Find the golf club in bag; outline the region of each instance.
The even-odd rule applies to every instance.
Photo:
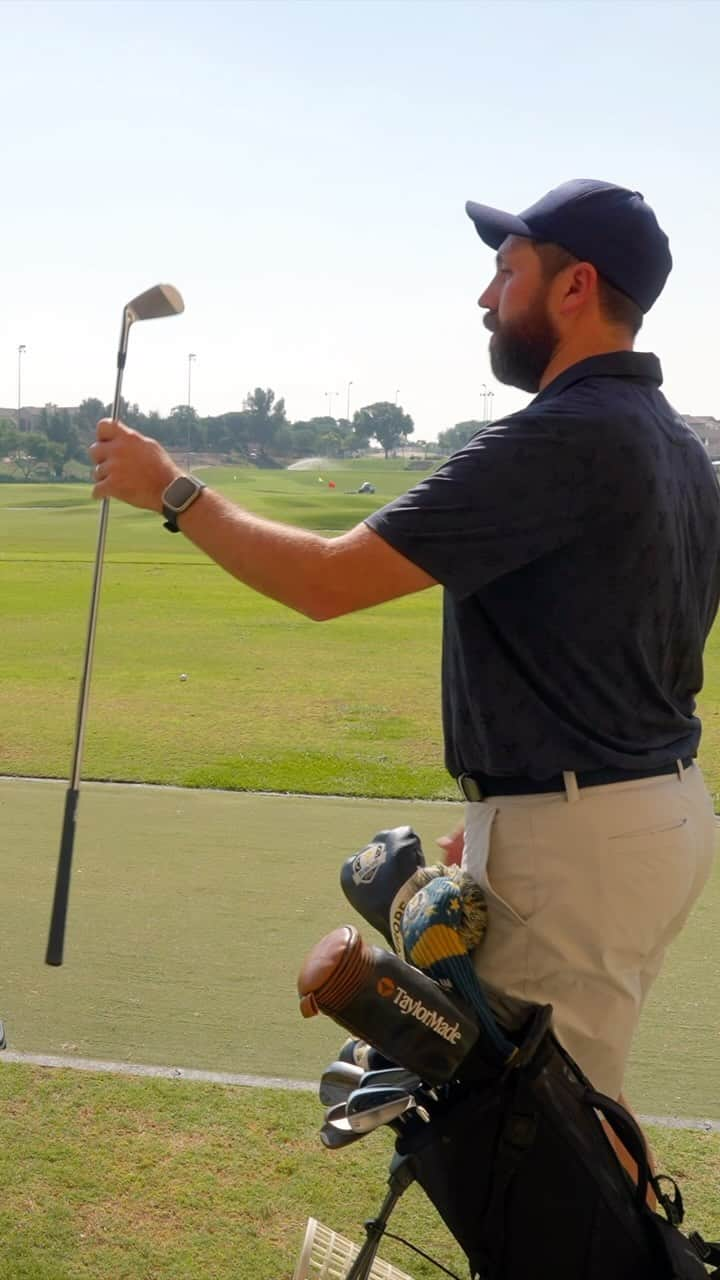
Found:
[[[60,966],[63,962],[64,942],[73,852],[83,746],[88,706],[89,692],[109,509],[109,499],[102,499],[92,585],[89,618],[79,696],[71,773],[66,795],[54,894],[45,961],[49,966]],[[122,383],[131,326],[136,322],[181,314],[184,309],[183,299],[177,289],[168,284],[158,284],[136,297],[123,308],[115,388],[111,416],[116,421],[119,415]]]
[[[707,1244],[697,1232],[685,1237],[679,1229],[684,1213],[681,1194],[673,1180],[651,1172],[644,1138],[632,1115],[614,1100],[597,1092],[552,1032],[552,1008],[511,997],[479,979],[482,1008],[464,1002],[457,990],[448,992],[398,957],[364,945],[350,926],[324,938],[307,958],[298,983],[303,1014],[324,1012],[420,1079],[426,1123],[413,1120],[421,1108],[401,1114],[387,1193],[379,1214],[366,1223],[366,1239],[344,1280],[368,1280],[390,1214],[400,1196],[414,1180],[422,1187],[467,1257],[473,1280],[526,1280],[530,1277],[576,1280],[705,1280],[709,1272],[720,1280],[720,1244]],[[394,1000],[381,997],[388,978],[417,997],[422,977],[475,1024],[448,1053],[431,1052],[432,1078],[424,1070],[424,1039],[433,1044],[432,1023],[423,1017],[437,999],[417,1000],[424,1014],[409,1039]],[[390,875],[393,860],[372,860],[384,869],[380,879],[352,882],[359,910],[383,923],[388,937],[390,908],[407,874]],[[608,1135],[611,1130],[637,1165],[637,1183],[623,1169]],[[412,938],[407,926],[419,922],[411,899],[404,907],[400,928],[407,951]],[[428,935],[439,917],[433,902],[427,902]],[[396,844],[398,858],[410,842],[405,830]],[[650,1208],[646,1197],[651,1187],[662,1212]],[[366,1075],[359,1084],[360,1095],[372,1081]]]
[[[368,1280],[391,1212],[407,1187],[417,1180],[467,1256],[472,1280],[527,1280],[528,1276],[566,1280],[704,1280],[720,1276],[720,1246],[680,1232],[684,1211],[680,1191],[672,1179],[651,1173],[644,1138],[632,1116],[615,1101],[597,1092],[551,1033],[549,1006],[535,1006],[488,990],[488,996],[518,1047],[518,1054],[505,1074],[445,1084],[428,1104],[430,1123],[405,1127],[397,1138],[389,1175],[389,1190],[377,1215],[365,1223],[366,1238],[345,1280]],[[638,1165],[636,1186],[619,1163],[598,1116],[602,1116]],[[663,1213],[650,1210],[646,1200],[648,1186],[653,1188]]]

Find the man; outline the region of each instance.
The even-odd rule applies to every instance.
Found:
[[[720,501],[712,467],[700,442],[662,397],[659,361],[632,349],[643,316],[662,290],[672,264],[667,239],[641,194],[602,182],[578,180],[555,189],[518,217],[472,203],[466,209],[483,241],[497,250],[497,273],[481,297],[495,377],[537,395],[530,405],[475,437],[432,476],[335,540],[258,519],[181,473],[159,444],[108,420],[98,424],[95,496],[114,497],[158,512],[239,580],[315,619],[327,619],[442,583],[445,608],[442,681],[446,763],[467,798],[464,860],[486,889],[490,912],[488,936],[476,955],[479,974],[513,994],[554,1004],[557,1033],[598,1089],[619,1097],[630,1042],[648,989],[710,870],[714,824],[711,803],[695,760],[700,734],[694,699],[702,683],[702,651],[720,596]]]

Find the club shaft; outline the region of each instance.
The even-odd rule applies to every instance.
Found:
[[[75,736],[70,776],[66,798],[52,909],[45,960],[46,964],[57,967],[62,965],[73,853],[80,780],[89,695],[109,512],[109,499],[102,499],[92,584],[90,607],[78,702]],[[118,418],[129,331],[131,321],[125,308],[123,315],[120,342],[117,359],[117,371],[111,417],[114,421]]]

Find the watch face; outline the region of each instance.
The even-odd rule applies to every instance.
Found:
[[[180,476],[170,483],[165,491],[163,499],[165,505],[174,510],[180,512],[196,493],[198,489],[198,482],[187,476]]]

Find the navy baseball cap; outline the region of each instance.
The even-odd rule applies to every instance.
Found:
[[[641,193],[598,180],[575,179],[556,187],[518,216],[469,201],[466,210],[482,240],[496,250],[509,235],[558,244],[580,260],[590,262],[605,279],[647,312],[661,293],[672,266],[668,237],[660,228],[653,210],[645,201]]]

